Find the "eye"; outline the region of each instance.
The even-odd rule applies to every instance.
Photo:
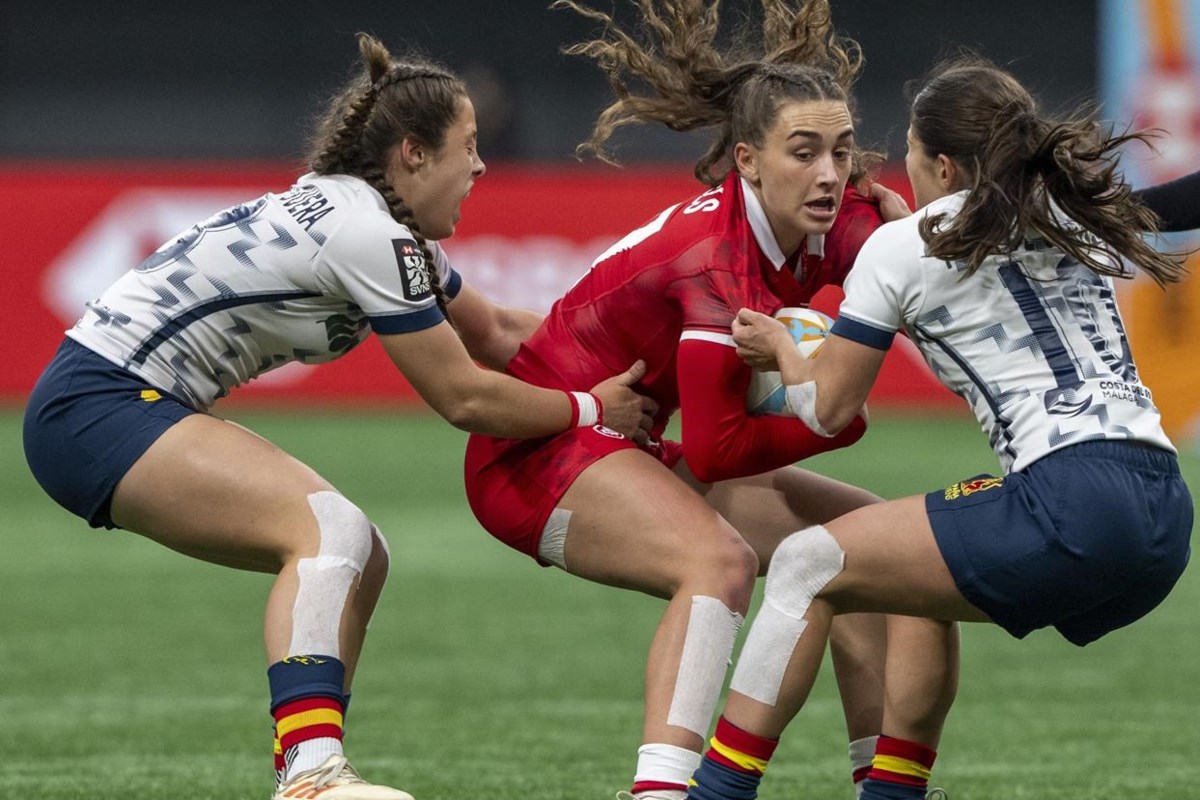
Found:
[[[834,152],[834,158],[839,161],[844,161],[852,158],[852,151],[849,149],[839,149]]]
[[[797,159],[803,162],[810,161],[815,157],[815,153],[810,150],[793,151],[793,156]]]

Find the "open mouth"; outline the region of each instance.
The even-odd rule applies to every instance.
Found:
[[[811,201],[805,204],[808,208],[816,211],[827,212],[832,212],[837,209],[833,197],[824,197],[817,200]]]

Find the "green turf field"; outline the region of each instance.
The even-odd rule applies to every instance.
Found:
[[[422,800],[606,800],[629,784],[639,735],[642,661],[661,603],[538,568],[495,542],[477,527],[464,501],[460,476],[463,435],[425,416],[230,414],[313,465],[372,516],[392,542],[393,570],[359,669],[347,740],[354,762],[369,779],[401,785]],[[125,533],[94,532],[46,498],[28,475],[21,454],[18,413],[0,412],[0,785],[4,797],[46,800],[199,800],[270,797],[270,732],[259,626],[269,580],[188,560]],[[986,626],[965,627],[962,689],[941,748],[935,779],[958,800],[1200,798],[1200,568],[1193,567],[1165,604],[1141,622],[1081,651],[1044,631],[1020,643]],[[811,466],[891,497],[928,490],[996,466],[973,422],[960,418],[923,420],[880,416],[860,446],[813,460]],[[844,735],[833,683],[827,671],[802,716],[786,735],[761,790],[763,800],[851,799]],[[1184,460],[1193,486],[1200,487],[1200,458]]]

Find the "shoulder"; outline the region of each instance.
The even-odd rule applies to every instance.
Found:
[[[381,240],[415,240],[412,232],[392,217],[381,195],[364,181],[356,177],[343,175],[327,176],[308,175],[297,182],[297,187],[319,190],[333,205],[335,210],[331,217],[332,226],[328,229],[328,234],[339,249],[356,249],[362,246],[373,246]]]
[[[847,185],[837,216],[829,232],[824,235],[822,260],[828,273],[825,281],[840,284],[853,265],[866,240],[883,224],[877,201],[860,193],[851,186]]]
[[[649,221],[620,239],[599,256],[594,263],[598,266],[608,261],[623,260],[638,266],[667,265],[676,263],[685,254],[711,253],[717,250],[723,238],[720,218],[712,211],[695,210],[697,198],[666,208]]]
[[[863,256],[876,256],[891,251],[892,257],[906,260],[918,260],[926,257],[926,246],[920,231],[920,225],[928,217],[942,215],[948,218],[955,216],[961,208],[964,200],[964,192],[940,198],[928,204],[913,214],[902,219],[882,224],[868,238],[862,249]]]

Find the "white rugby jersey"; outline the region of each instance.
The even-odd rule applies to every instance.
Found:
[[[1006,472],[1019,470],[1049,452],[1082,441],[1100,439],[1134,439],[1175,451],[1162,429],[1150,392],[1139,380],[1115,300],[1112,280],[1098,275],[1041,239],[1028,239],[1016,253],[987,258],[975,274],[964,277],[964,266],[928,256],[917,225],[928,213],[958,213],[966,192],[939,199],[914,215],[881,227],[865,244],[844,284],[846,295],[832,332],[867,345],[887,350],[897,330],[905,330],[942,384],[968,401]]]
[[[392,219],[381,195],[359,177],[305,175],[283,194],[270,194],[217,213],[171,240],[92,301],[68,336],[198,409],[205,410],[232,388],[289,362],[319,363],[338,358],[367,337],[368,326],[379,333],[406,333],[431,327],[444,319],[433,298],[420,250],[410,230]],[[458,292],[462,282],[436,243],[428,242],[438,276],[450,297]]]

